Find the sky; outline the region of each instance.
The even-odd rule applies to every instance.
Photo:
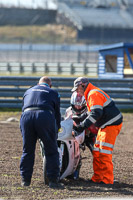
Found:
[[[54,4],[55,0],[0,0],[0,4],[5,5],[9,7],[14,6],[24,7],[33,8],[42,7],[40,8],[44,8],[48,7],[46,8],[56,9],[56,5]]]

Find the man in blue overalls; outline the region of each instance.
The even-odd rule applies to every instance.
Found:
[[[52,86],[51,79],[45,76],[40,79],[38,85],[32,87],[25,92],[23,98],[23,102],[22,113],[20,121],[20,127],[23,139],[23,151],[20,164],[20,172],[22,179],[22,186],[30,186],[32,176],[35,156],[35,150],[37,139],[40,138],[44,145],[45,154],[46,158],[46,164],[47,176],[49,180],[49,188],[58,188],[63,185],[59,182],[59,175],[60,177],[59,168],[59,157],[57,143],[57,133],[60,126],[61,117],[60,114],[60,99],[59,95],[56,90],[51,89],[51,84]]]

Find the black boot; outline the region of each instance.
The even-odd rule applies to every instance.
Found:
[[[30,186],[30,182],[28,181],[26,181],[22,180],[21,185],[21,186],[25,187],[23,186]]]
[[[26,179],[23,177],[22,176],[21,186],[24,186],[22,187],[26,186],[30,186],[31,180],[30,178],[26,178]]]
[[[60,183],[58,179],[50,179],[49,182],[49,187],[55,189],[64,189],[64,184]]]

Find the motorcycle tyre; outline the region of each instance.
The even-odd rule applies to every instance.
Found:
[[[43,160],[43,170],[44,184],[47,185],[48,185],[48,179],[46,171],[46,157],[44,155]]]

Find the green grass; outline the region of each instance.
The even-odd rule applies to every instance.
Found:
[[[22,112],[22,108],[0,108],[0,116],[3,112],[7,113],[11,112],[12,113],[18,113]],[[121,109],[119,110],[123,113],[133,113],[133,109]]]
[[[42,74],[41,72],[39,73],[31,73],[33,74],[29,73],[21,73],[17,74],[19,73],[13,73],[15,72],[12,73],[7,72],[3,73],[0,73],[0,76],[15,76],[20,77],[18,76],[28,77],[32,77],[30,76],[35,77],[42,77],[44,75],[50,77],[61,77],[68,78],[66,77],[70,78],[68,77],[76,78],[80,76],[81,75],[75,74],[77,75],[71,74],[52,74],[46,73]],[[94,76],[82,75],[89,78],[98,78],[98,76]]]
[[[3,112],[21,112],[21,108],[0,108],[0,113]]]
[[[123,113],[133,113],[133,109],[121,109],[119,110]]]
[[[76,41],[76,30],[73,29],[73,28],[62,25],[48,24],[49,25],[39,26],[0,26],[0,43],[50,43],[54,44],[57,43],[75,43]]]

